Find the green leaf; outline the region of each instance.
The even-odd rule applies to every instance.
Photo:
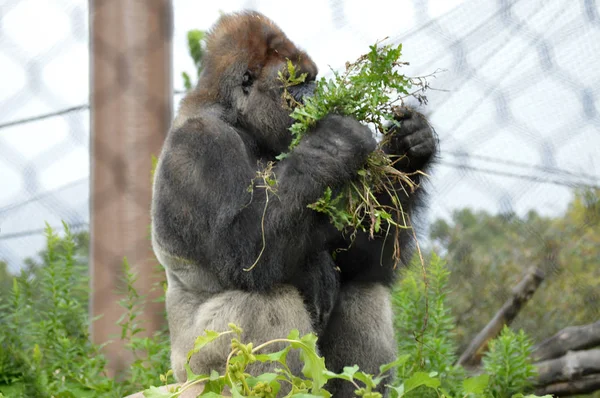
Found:
[[[204,32],[199,30],[190,30],[187,35],[188,43],[188,49],[190,54],[197,68],[199,68],[203,54],[203,51],[201,46],[201,42],[204,37]]]
[[[42,353],[38,344],[35,344],[33,350],[33,362],[37,365],[39,365],[41,363],[42,357]]]
[[[187,375],[186,379],[188,382],[195,381],[201,379],[210,379],[209,375],[205,374],[196,375],[191,369],[189,365],[189,363],[183,364],[186,371],[186,375]]]
[[[205,396],[205,394],[214,393],[218,395],[216,396],[221,396],[220,394],[223,390],[226,383],[225,382],[225,378],[221,377],[219,379],[215,379],[215,380],[212,379],[205,382],[203,392],[201,396]]]
[[[463,392],[466,394],[483,394],[488,386],[489,378],[489,374],[483,374],[478,376],[473,377],[463,380]]]
[[[250,388],[255,388],[256,384],[261,382],[267,384],[271,387],[273,395],[276,396],[280,389],[282,385],[277,380],[287,380],[286,377],[276,373],[265,373],[255,377],[250,377],[246,378],[246,382]]]
[[[431,388],[435,388],[439,387],[441,383],[439,379],[431,377],[429,373],[423,372],[415,372],[411,377],[404,382],[405,393],[409,392],[420,386],[425,386]]]
[[[194,348],[188,352],[187,357],[187,362],[189,362],[191,358],[194,354],[198,352],[205,346],[219,337],[225,332],[219,333],[215,331],[206,330],[204,335],[198,336],[194,344]]]
[[[220,374],[216,371],[215,370],[211,370],[210,377],[209,375],[209,380],[214,381],[214,380],[218,380],[220,378]]]
[[[368,387],[372,388],[376,387],[376,383],[372,375],[362,372],[357,372],[354,374],[354,378],[362,382]]]
[[[283,349],[283,350],[272,353],[266,354],[255,354],[255,358],[259,361],[262,362],[273,361],[278,362],[284,364],[286,360],[287,355],[291,348],[292,347],[288,346]]]
[[[252,377],[246,378],[246,381],[251,388],[259,382],[270,383],[278,379],[282,379],[284,378],[280,375],[276,373],[264,373],[256,377]]]
[[[300,349],[300,357],[304,364],[302,371],[305,377],[312,379],[313,384],[311,390],[313,392],[317,391],[323,387],[327,380],[324,374],[326,370],[324,358],[319,356],[317,353],[317,336],[312,333],[307,334],[298,339],[299,334],[298,330],[294,330],[288,335],[288,339],[291,340],[290,346],[295,349]]]
[[[393,368],[398,367],[403,365],[409,360],[411,356],[410,354],[406,354],[406,355],[399,356],[396,360],[388,364],[381,365],[380,368],[380,374],[384,374],[385,373],[389,370]]]
[[[149,398],[169,398],[173,395],[170,392],[162,390],[157,387],[153,386],[143,391],[143,393],[144,397]]]
[[[182,72],[182,76],[185,90],[187,91],[191,90],[192,86],[191,79],[187,72]]]
[[[200,394],[199,397],[216,398],[221,398],[225,397],[221,394],[216,392],[211,391],[207,391]]]

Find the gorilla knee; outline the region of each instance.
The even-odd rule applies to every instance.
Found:
[[[272,339],[285,338],[291,330],[298,329],[301,334],[312,333],[311,319],[297,290],[289,286],[281,286],[268,293],[262,293],[238,291],[228,291],[214,296],[198,306],[194,311],[182,315],[181,319],[175,319],[177,312],[169,312],[172,351],[171,360],[176,379],[181,382],[186,380],[185,364],[188,352],[193,348],[195,339],[206,330],[213,330],[219,332],[229,330],[228,323],[234,323],[243,329],[242,341],[247,343],[251,342],[256,346]],[[190,367],[195,374],[209,374],[211,370],[224,371],[226,360],[231,350],[231,335],[224,335],[207,345],[199,352],[193,355],[190,360]],[[293,373],[300,375],[302,366],[298,353],[292,350],[287,357],[287,363]],[[276,364],[264,363],[255,363],[247,370],[251,373],[258,375],[265,372],[273,371]],[[275,344],[266,348],[264,353],[275,352],[284,348],[283,344]],[[187,316],[192,321],[186,321],[182,316]]]

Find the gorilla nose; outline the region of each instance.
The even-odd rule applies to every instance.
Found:
[[[314,93],[317,84],[313,81],[295,86],[289,88],[290,93],[291,93],[295,100],[299,102],[299,103],[303,103],[303,98],[306,96],[312,96]]]

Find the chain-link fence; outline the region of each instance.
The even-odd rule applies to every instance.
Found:
[[[490,294],[500,301],[506,297],[516,269],[525,268],[537,259],[569,285],[552,285],[576,295],[568,298],[592,310],[566,319],[567,305],[546,311],[546,317],[559,317],[562,323],[591,321],[599,316],[600,300],[596,287],[600,282],[600,257],[594,260],[600,240],[589,211],[598,213],[600,132],[598,101],[600,90],[600,10],[596,0],[511,1],[507,0],[422,1],[346,0],[315,1],[304,9],[284,10],[274,1],[232,1],[222,6],[182,0],[174,2],[174,88],[182,88],[181,72],[193,70],[186,46],[185,33],[190,29],[206,29],[216,20],[219,12],[253,7],[275,20],[291,38],[309,52],[326,75],[329,67],[340,68],[382,37],[404,44],[403,58],[410,63],[405,72],[413,77],[438,71],[427,94],[429,104],[424,108],[441,139],[441,156],[428,184],[431,196],[427,218],[433,226],[424,232],[422,240],[449,257],[461,278],[499,277],[489,283],[503,285]],[[22,266],[24,257],[32,256],[44,246],[44,221],[59,230],[61,219],[80,231],[89,229],[89,182],[90,168],[88,3],[80,0],[45,2],[30,0],[5,0],[0,7],[0,158],[0,257],[14,273]],[[485,273],[480,266],[501,267],[508,260],[523,263],[493,275]],[[473,309],[465,305],[463,322],[486,323],[473,320]],[[470,282],[464,287],[491,303]],[[489,244],[489,259],[480,248]]]
[[[86,228],[88,223],[89,131],[88,93],[87,24],[87,6],[82,2],[49,3],[30,1],[4,1],[0,7],[0,62],[3,71],[0,86],[0,187],[0,258],[8,262],[12,270],[18,269],[24,257],[33,255],[44,246],[43,230],[45,221],[58,227],[63,219],[77,228]]]

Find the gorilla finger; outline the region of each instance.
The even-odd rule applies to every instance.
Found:
[[[428,128],[423,128],[407,135],[402,138],[404,143],[407,148],[411,148],[423,143],[429,142],[431,146],[435,146],[435,139],[432,131]]]
[[[415,146],[410,147],[408,154],[411,157],[424,158],[429,157],[433,155],[435,150],[435,146],[433,142],[428,140],[419,144]]]

